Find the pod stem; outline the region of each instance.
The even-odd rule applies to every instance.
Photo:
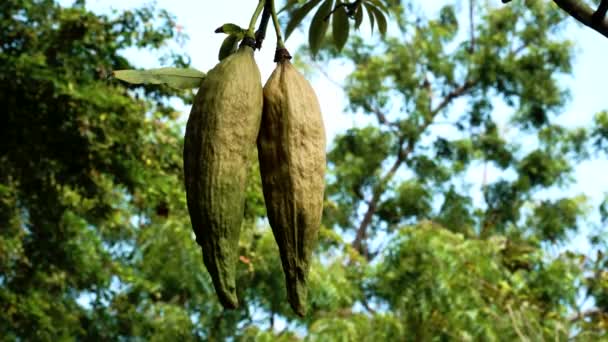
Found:
[[[273,21],[273,25],[275,29],[276,36],[277,42],[277,50],[282,49],[286,48],[285,47],[282,35],[277,13],[276,10],[275,1],[273,0],[268,0],[271,4],[271,14]]]
[[[261,13],[264,8],[265,2],[265,0],[259,0],[258,4],[250,21],[249,27],[247,32],[247,36],[251,38],[255,39],[255,35],[254,31],[255,29],[255,25]]]
[[[291,59],[292,57],[286,48],[283,39],[276,9],[274,0],[268,0],[271,4],[271,14],[273,21],[273,25],[275,29],[277,44],[274,61],[278,63],[287,60]]]
[[[256,47],[259,51],[265,38],[268,24],[271,16],[271,7],[272,5],[270,0],[265,0],[264,8],[261,16],[261,20],[257,30],[255,33],[256,43]]]
[[[278,63],[283,62],[287,60],[290,60],[292,57],[286,48],[282,47],[284,48],[277,47],[276,52],[275,50],[274,62]]]

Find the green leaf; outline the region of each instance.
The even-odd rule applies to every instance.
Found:
[[[293,31],[299,24],[302,20],[315,6],[321,2],[321,0],[313,0],[308,2],[304,5],[293,12],[285,30],[285,39],[286,41]]]
[[[288,11],[293,7],[299,3],[299,1],[297,0],[288,0],[284,6],[284,7],[280,9],[277,13],[278,14],[279,14],[285,11]]]
[[[367,2],[372,4],[383,12],[388,14],[389,13],[388,9],[382,1],[378,0],[367,0]]]
[[[318,51],[324,38],[328,28],[328,20],[325,20],[331,11],[333,0],[326,0],[319,8],[315,14],[312,20],[309,31],[309,46],[312,54],[315,55]]]
[[[242,38],[243,37],[238,35],[232,34],[231,34],[225,38],[220,48],[219,54],[218,57],[220,61],[237,51],[238,47],[238,43]]]
[[[336,3],[336,8],[341,5],[341,7],[336,10],[333,15],[332,24],[333,37],[336,48],[340,51],[342,50],[345,44],[348,39],[349,31],[349,24],[346,9],[343,5],[343,0],[338,0]]]
[[[355,28],[358,30],[363,20],[363,8],[360,6],[358,6],[355,13]]]
[[[113,72],[113,76],[117,79],[133,84],[166,84],[171,87],[178,89],[186,89],[199,88],[201,81],[205,78],[205,73],[191,68],[182,68],[164,67],[166,68],[161,68],[146,70],[117,70]]]
[[[214,32],[219,33],[225,33],[230,35],[234,35],[243,34],[246,30],[235,24],[229,23],[223,25]]]
[[[386,18],[382,12],[377,8],[375,7],[370,5],[368,8],[369,11],[373,12],[377,22],[378,28],[382,36],[385,36],[387,31],[387,23]]]
[[[367,11],[369,18],[371,28],[371,32],[373,33],[374,25],[375,21],[373,11],[373,10],[369,8],[374,6],[367,3],[365,3],[365,7],[367,8]]]

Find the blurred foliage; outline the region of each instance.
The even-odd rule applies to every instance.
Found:
[[[597,341],[608,338],[608,266],[606,230],[608,200],[599,205],[570,190],[575,164],[608,151],[608,113],[603,112],[581,127],[561,127],[555,119],[564,109],[568,95],[558,77],[570,73],[573,43],[559,37],[563,16],[553,5],[534,0],[498,8],[476,7],[476,26],[472,36],[453,6],[444,6],[433,19],[418,16],[394,3],[388,8],[399,31],[369,42],[353,33],[340,56],[333,45],[320,43],[317,59],[341,58],[354,67],[344,86],[351,112],[367,114],[376,121],[338,135],[330,146],[324,221],[310,278],[309,315],[298,319],[287,306],[277,247],[266,223],[257,165],[252,166],[238,268],[239,310],[221,310],[192,233],[185,203],[181,163],[183,125],[168,99],[190,100],[193,94],[157,86],[130,86],[107,79],[112,70],[135,68],[122,54],[130,47],[165,53],[178,36],[172,16],[151,6],[102,16],[88,11],[81,0],[70,7],[61,7],[51,0],[6,0],[0,3],[0,101],[5,109],[0,127],[0,327],[4,341],[106,340],[363,341],[367,340],[430,341],[568,340]],[[583,254],[563,249],[571,237],[589,233],[593,252]],[[172,65],[187,68],[187,57],[168,52]],[[503,101],[509,121],[499,119],[494,105]],[[471,180],[489,167],[501,176]],[[560,198],[546,195],[560,189]]]

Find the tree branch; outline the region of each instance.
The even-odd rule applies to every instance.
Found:
[[[590,309],[592,310],[585,311],[577,314],[569,318],[569,322],[574,322],[585,319],[586,318],[604,315],[602,311],[598,309]]]
[[[372,198],[369,202],[368,207],[363,219],[358,227],[355,239],[352,243],[352,247],[362,255],[368,257],[368,251],[363,245],[364,240],[367,238],[367,228],[371,223],[373,216],[376,212],[378,203],[386,185],[392,178],[407,156],[413,149],[415,144],[411,138],[407,148],[404,152],[402,149],[404,142],[402,138],[399,143],[399,149],[400,151],[397,158],[392,166],[386,174],[381,179],[378,185],[374,189]]]
[[[602,0],[597,9],[594,13],[592,17],[592,22],[594,22],[594,24],[601,24],[601,23],[604,19],[608,10],[608,0]]]
[[[470,38],[469,53],[473,53],[475,49],[475,35],[474,14],[474,0],[469,0],[469,22],[470,28],[469,26],[470,34]]]
[[[361,2],[361,0],[357,0],[349,3],[347,2],[339,4],[336,4],[334,8],[324,19],[324,21],[328,21],[331,16],[332,15],[339,9],[342,7],[346,7],[347,14],[350,18],[351,17],[353,16],[356,9],[359,5]]]
[[[606,10],[608,10],[608,0],[602,0],[602,1],[596,12],[582,0],[553,0],[558,6],[580,22],[598,32],[608,38],[608,20],[605,19]]]
[[[553,0],[560,8],[583,24],[593,29],[608,38],[608,20],[605,20],[605,16],[608,9],[608,0],[602,0],[597,10],[595,11],[582,0]],[[502,3],[508,3],[512,0],[502,0]]]
[[[431,110],[431,117],[434,117],[443,109],[453,100],[458,97],[464,95],[467,91],[471,89],[474,84],[472,81],[468,80],[459,87],[455,89],[447,95],[444,98],[437,106],[435,109]]]
[[[361,301],[361,303],[367,311],[373,315],[376,314],[376,310],[373,309],[369,304],[367,300],[368,299],[364,297]]]
[[[387,124],[388,122],[385,115],[377,108],[373,108],[372,111],[374,113],[377,118],[378,122],[381,124]]]
[[[386,184],[391,180],[399,168],[414,149],[417,141],[414,137],[408,139],[407,147],[403,149],[405,141],[402,136],[399,141],[399,152],[396,160],[374,189],[371,200],[368,203],[368,207],[358,228],[355,238],[352,243],[352,247],[369,260],[369,254],[367,248],[363,246],[367,236],[367,229],[371,223],[379,202],[381,196],[384,192]],[[441,102],[431,112],[430,119],[423,124],[418,131],[421,135],[433,122],[434,117],[453,100],[458,97],[461,96],[471,89],[474,83],[469,80],[445,96]]]
[[[370,107],[365,110],[368,110],[375,115],[379,123],[382,124],[392,127],[398,130],[399,128],[399,124],[395,122],[392,122],[387,119],[385,114],[378,108],[377,107],[373,108]]]
[[[306,61],[313,65],[327,80],[336,86],[340,88],[344,88],[343,84],[333,79],[329,73],[325,68],[315,61],[313,60]]]

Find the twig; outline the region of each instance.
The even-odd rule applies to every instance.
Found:
[[[364,297],[361,302],[365,309],[372,314],[376,314],[376,310],[372,308],[371,307],[368,302],[366,298]]]
[[[592,317],[600,315],[602,315],[602,311],[598,309],[593,309],[587,311],[581,312],[569,318],[570,323],[571,322],[575,322],[585,318]]]
[[[272,0],[266,0],[262,14],[261,20],[258,29],[255,33],[256,45],[255,43],[256,47],[259,51],[262,47],[262,44],[265,38],[268,24],[271,16],[271,12]]]
[[[457,88],[447,95],[437,107],[431,111],[431,116],[433,117],[438,114],[438,112],[445,108],[452,100],[458,97],[463,95],[472,88],[473,84],[473,82],[469,80],[467,80],[464,84]]]
[[[333,10],[330,11],[323,20],[326,21],[328,21],[331,16],[332,15],[339,9],[343,7],[345,7],[349,5],[349,3],[341,3],[337,5],[336,5]]]
[[[319,72],[330,82],[336,86],[342,88],[344,88],[344,85],[337,81],[333,79],[325,69],[319,64],[316,61],[312,60],[309,62],[312,63],[313,66],[316,67]]]
[[[523,334],[519,328],[514,316],[513,312],[510,305],[508,303],[506,307],[513,326],[515,330],[521,341],[528,341],[528,338]]]
[[[352,16],[354,15],[354,11],[357,7],[361,1],[362,0],[356,0],[356,1],[349,3],[342,3],[335,6],[333,10],[329,12],[327,16],[324,19],[324,21],[328,21],[331,15],[332,15],[339,9],[343,7],[346,7],[347,13],[348,16]]]
[[[469,10],[470,38],[469,53],[473,53],[475,48],[475,37],[474,16],[474,0],[469,0]]]

